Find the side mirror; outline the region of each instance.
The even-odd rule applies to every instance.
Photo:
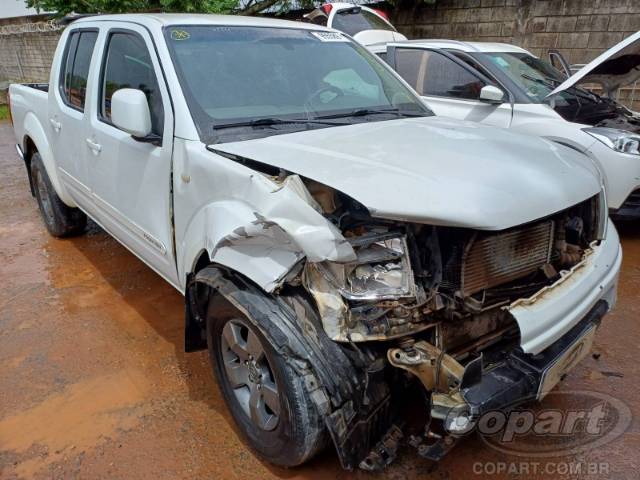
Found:
[[[504,103],[504,92],[500,88],[490,85],[486,85],[481,89],[479,99],[484,102],[498,104]]]
[[[116,127],[125,131],[136,137],[147,137],[151,132],[152,127],[151,122],[151,117],[148,102],[145,94],[140,90],[128,88],[122,88],[113,93],[111,100],[111,116],[112,122]]]

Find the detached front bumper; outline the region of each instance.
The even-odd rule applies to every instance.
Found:
[[[506,308],[517,320],[521,333],[521,346],[503,354],[498,362],[487,366],[480,355],[463,366],[450,356],[426,342],[417,342],[410,348],[388,350],[388,358],[391,364],[415,374],[431,394],[431,417],[442,421],[446,436],[434,444],[418,441],[415,445],[422,456],[435,460],[440,459],[452,445],[454,439],[471,431],[483,415],[491,411],[508,409],[527,401],[540,400],[571,370],[590,352],[597,327],[604,316],[616,303],[617,283],[622,256],[618,234],[609,220],[606,240],[594,245],[582,262],[563,274],[561,279],[530,298],[516,302]]]
[[[508,410],[528,401],[541,400],[571,370],[590,352],[597,327],[610,307],[605,300],[598,300],[585,316],[565,334],[539,354],[528,354],[517,348],[504,355],[497,364],[493,364],[484,370],[481,355],[463,367],[449,356],[424,342],[417,342],[412,349],[390,349],[388,357],[391,363],[416,375],[431,394],[430,410],[431,418],[441,420],[445,435],[435,435],[437,442],[429,441],[429,437],[411,437],[410,444],[417,448],[421,456],[436,461],[441,459],[455,444],[455,440],[471,432],[486,413]]]
[[[564,336],[586,316],[600,300],[604,300],[609,310],[615,305],[619,272],[622,259],[622,252],[618,235],[613,223],[609,220],[606,237],[599,245],[593,246],[592,250],[583,261],[575,266],[559,280],[527,299],[518,300],[506,308],[517,321],[520,331],[522,352],[529,354],[539,354]]]
[[[587,354],[591,347],[596,328],[605,314],[615,305],[618,279],[622,256],[619,238],[614,226],[609,219],[606,239],[596,246],[590,254],[560,280],[529,299],[516,302],[507,308],[517,321],[521,332],[521,347],[509,353],[498,366],[481,374],[480,379],[468,387],[461,389],[461,395],[468,407],[467,414],[474,419],[489,411],[506,408],[529,400],[540,399],[570,370]]]
[[[526,354],[518,349],[510,353],[501,364],[482,374],[481,380],[475,384],[462,390],[462,396],[469,408],[468,412],[471,418],[477,419],[487,412],[506,409],[527,401],[542,399],[547,392],[583,358],[589,353],[594,331],[609,308],[605,300],[599,300],[583,319],[561,338],[538,355]]]

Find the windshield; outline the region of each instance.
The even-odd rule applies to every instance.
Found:
[[[403,116],[430,115],[429,110],[380,61],[362,47],[338,33],[279,28],[208,26],[171,26],[165,33],[182,88],[203,141],[221,141],[221,136],[238,135],[237,129],[262,130],[261,135],[281,133],[283,129],[297,129],[320,128],[363,121],[387,120]]]
[[[538,103],[542,103],[547,95],[567,78],[551,65],[531,55],[524,53],[502,53],[488,53],[486,54],[496,66],[512,79],[517,84],[522,88],[530,99]]]
[[[332,21],[332,27],[353,36],[362,31],[369,30],[381,30],[396,31],[391,25],[375,14],[362,9],[351,9],[337,12]]]

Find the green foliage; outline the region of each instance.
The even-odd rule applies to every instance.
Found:
[[[291,10],[292,0],[24,0],[27,6],[41,11],[56,12],[56,16],[62,17],[70,13],[129,13],[154,11],[159,12],[170,12],[238,14],[255,15],[269,8],[275,7],[275,11],[281,14]],[[393,10],[398,9],[401,3],[405,6],[413,4],[417,6],[421,3],[435,4],[437,0],[386,0]],[[295,6],[310,9],[324,2],[326,0],[298,0]]]
[[[8,105],[0,105],[0,121],[8,119],[9,115]]]
[[[78,13],[129,13],[151,11],[200,13],[231,13],[238,9],[240,0],[25,0],[27,6],[43,11],[56,12],[56,16],[63,16],[73,12]]]

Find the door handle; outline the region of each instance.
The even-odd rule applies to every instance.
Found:
[[[52,127],[57,134],[61,129],[61,123],[54,118],[50,118],[49,120]]]
[[[96,156],[97,155],[101,152],[102,148],[102,146],[89,138],[88,139],[87,137],[86,142],[88,146],[93,152]]]

